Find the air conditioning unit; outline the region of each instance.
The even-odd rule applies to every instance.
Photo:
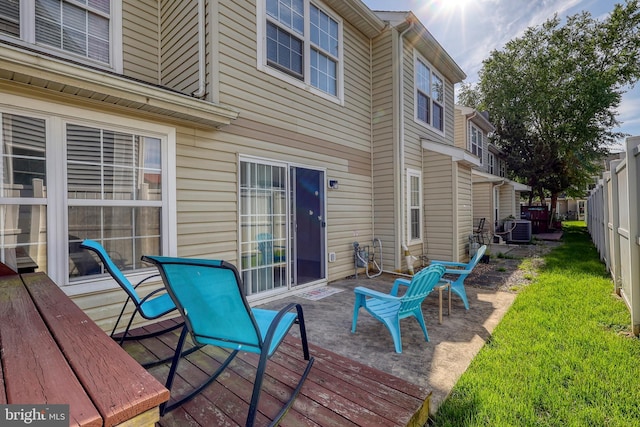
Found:
[[[512,231],[506,235],[507,242],[522,243],[529,243],[532,238],[532,225],[531,221],[527,220],[509,220],[504,222],[504,227],[505,231],[510,230]]]

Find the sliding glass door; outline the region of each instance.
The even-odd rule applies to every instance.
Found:
[[[246,296],[269,292],[286,291],[294,286],[326,279],[325,254],[325,212],[324,171],[291,166],[284,163],[249,160],[242,160],[240,164],[240,264]]]

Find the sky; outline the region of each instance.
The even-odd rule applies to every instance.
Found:
[[[399,11],[412,11],[467,75],[465,82],[474,83],[478,81],[478,73],[482,66],[482,61],[488,57],[493,50],[502,50],[506,42],[522,35],[528,27],[537,26],[556,15],[562,18],[584,11],[590,12],[593,17],[599,19],[606,17],[616,3],[623,3],[623,0],[389,0],[362,0],[371,10]],[[640,136],[640,83],[623,95],[622,102],[618,109],[618,119],[621,123],[621,127],[613,129],[634,136]]]

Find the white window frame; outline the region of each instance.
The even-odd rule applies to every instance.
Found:
[[[490,152],[488,154],[488,159],[487,172],[493,175],[496,175],[495,170],[496,172],[496,167],[495,162],[496,164],[496,158],[494,154]]]
[[[422,174],[419,170],[407,168],[406,173],[406,189],[407,187],[406,202],[407,210],[406,217],[406,226],[407,242],[410,244],[422,243],[424,229],[423,218],[423,193]],[[414,236],[412,232],[412,212],[416,211],[418,212],[419,224],[420,227],[418,236]],[[418,204],[414,206],[412,194],[417,191],[418,195]],[[413,187],[414,179],[417,179],[418,188],[416,189]]]
[[[47,211],[47,274],[70,295],[120,288],[108,275],[75,280],[69,283],[68,260],[68,206],[66,178],[66,146],[61,147],[61,142],[66,140],[66,123],[70,123],[142,135],[161,139],[163,179],[162,194],[161,240],[163,255],[176,256],[177,252],[176,170],[176,130],[172,127],[73,107],[63,106],[45,101],[37,101],[4,93],[0,103],[0,111],[8,113],[46,119],[46,149],[47,197],[43,200],[9,200],[15,204],[39,204],[45,206]],[[126,274],[133,281],[148,276],[148,271],[142,269]],[[97,200],[85,203],[101,203]]]
[[[267,64],[267,44],[266,31],[267,25],[266,0],[257,0],[256,5],[257,33],[257,69],[269,75],[285,81],[299,88],[331,101],[344,105],[344,51],[343,20],[319,0],[304,0],[304,33],[301,37],[303,41],[303,80],[298,79],[286,72]],[[336,95],[329,94],[311,85],[311,74],[310,59],[312,46],[310,40],[310,22],[309,18],[310,4],[314,5],[338,23],[338,56],[331,58],[337,61],[337,70]]]
[[[446,85],[446,80],[442,74],[438,72],[434,66],[416,51],[414,51],[414,86],[413,90],[414,98],[414,121],[422,126],[426,127],[442,135],[446,135],[446,115],[447,107],[445,91]],[[418,87],[419,63],[426,67],[429,72],[429,83],[428,93],[425,93],[429,100],[429,113],[428,122],[423,121],[419,116],[418,112],[418,93],[423,91]],[[442,102],[433,101],[433,83],[434,77],[438,79],[442,82]],[[434,104],[442,106],[442,130],[434,125]]]
[[[109,22],[109,39],[110,63],[101,62],[87,57],[40,43],[36,43],[35,38],[36,25],[35,24],[35,0],[18,0],[20,3],[20,37],[18,38],[4,33],[0,33],[0,40],[7,41],[30,48],[36,47],[40,51],[52,54],[58,57],[79,62],[88,65],[113,71],[120,74],[123,74],[122,30],[122,0],[111,0],[111,12]],[[73,0],[63,0],[70,3],[86,9],[86,6]]]
[[[499,159],[499,176],[502,177],[506,177],[506,161],[503,159]]]
[[[485,137],[481,129],[477,126],[470,122],[469,126],[469,130],[468,151],[480,158],[480,164],[483,164],[483,160],[485,149],[484,145]],[[480,137],[479,144],[476,137],[474,141],[474,130],[476,135]],[[475,152],[473,151],[475,147]]]

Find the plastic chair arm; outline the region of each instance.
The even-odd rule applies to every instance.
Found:
[[[354,289],[354,293],[383,300],[390,301],[397,301],[401,298],[391,295],[380,292],[374,290],[359,286]]]
[[[394,284],[390,293],[390,295],[397,296],[398,290],[400,285],[407,286],[411,285],[411,280],[402,278],[399,278],[395,279]]]
[[[447,261],[431,260],[431,264],[438,264],[446,266],[453,266],[462,267],[466,267],[467,265],[466,263],[462,263],[456,262]]]
[[[461,275],[465,274],[467,275],[471,273],[472,271],[473,270],[469,270],[451,269],[447,269],[446,271],[445,269],[445,274],[456,274]]]

